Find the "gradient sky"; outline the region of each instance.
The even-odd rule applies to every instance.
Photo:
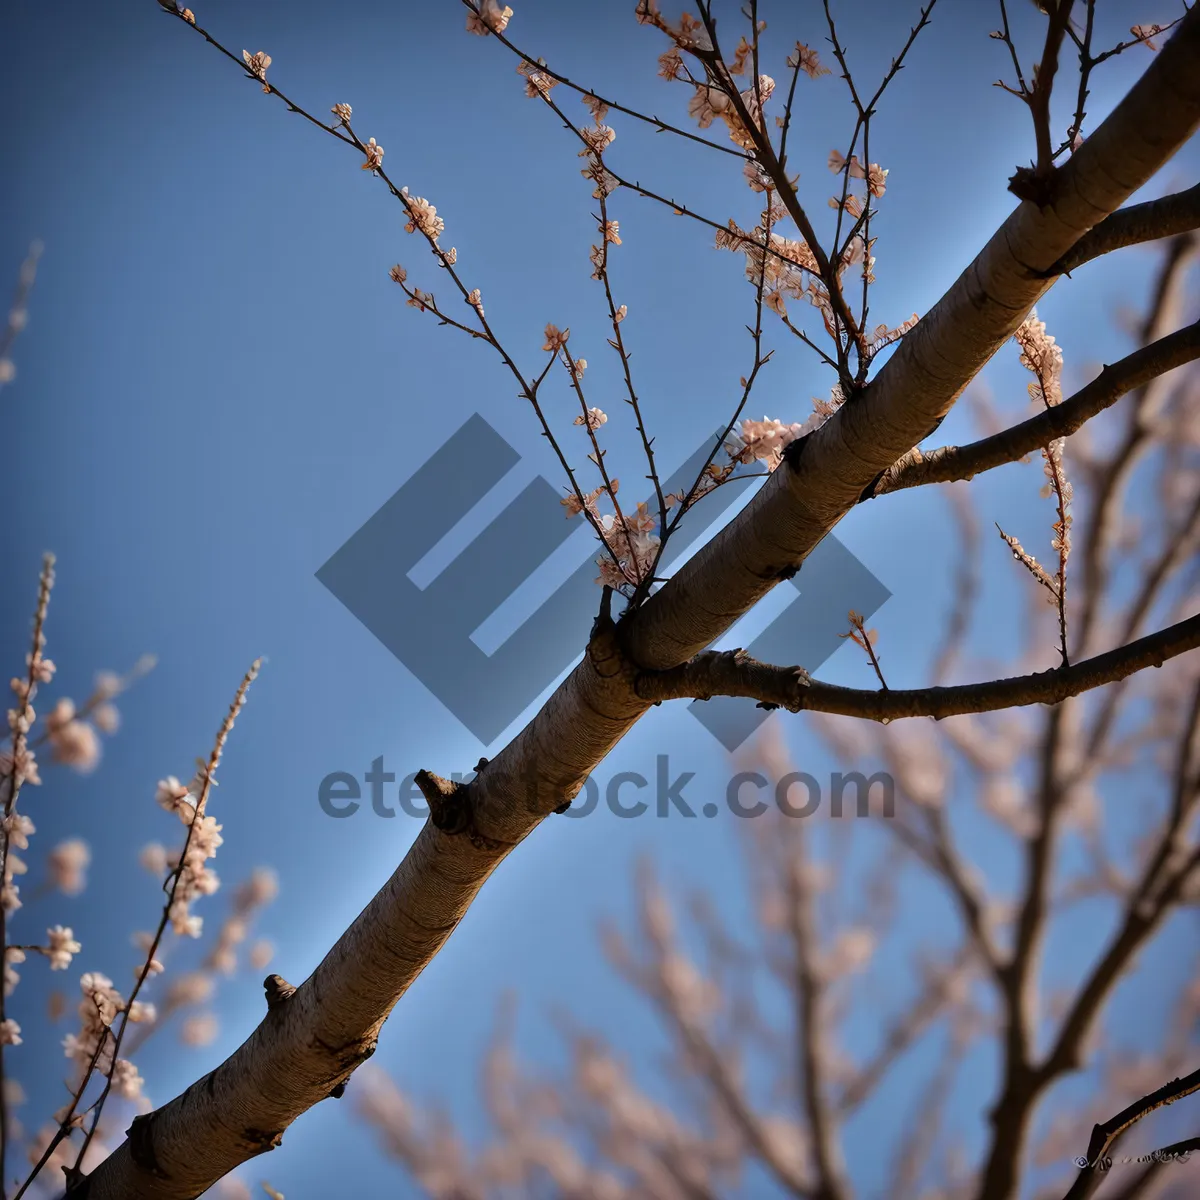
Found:
[[[48,633],[61,692],[81,699],[96,668],[123,668],[152,651],[161,663],[121,704],[125,725],[89,778],[54,769],[27,805],[39,828],[30,861],[66,835],[87,837],[98,856],[84,897],[30,900],[17,921],[72,924],[86,949],[76,963],[127,984],[135,960],[127,935],[152,921],[157,884],[135,865],[139,846],[178,830],[152,803],[157,778],[192,773],[251,658],[270,659],[230,742],[212,809],[225,828],[216,869],[231,884],[260,862],[278,869],[282,896],[260,927],[279,947],[273,968],[298,984],[386,878],[419,827],[411,817],[328,819],[316,803],[320,779],[334,770],[361,774],[379,754],[395,772],[468,770],[490,748],[479,743],[317,581],[314,572],[475,411],[524,455],[501,500],[538,472],[560,486],[556,465],[494,353],[407,307],[387,268],[403,261],[416,285],[440,290],[419,241],[404,234],[402,210],[349,150],[292,114],[150,0],[79,9],[25,2],[0,8],[0,97],[7,115],[0,154],[0,288],[36,237],[46,245],[12,384],[0,394],[7,457],[0,643],[19,668],[43,550],[60,559]],[[544,323],[572,327],[571,351],[586,355],[613,462],[640,473],[605,346],[599,288],[587,277],[594,208],[571,137],[524,92],[505,48],[464,34],[462,5],[200,2],[198,19],[233,50],[268,51],[271,81],[317,114],[348,101],[360,136],[379,139],[391,177],[437,205],[465,278],[481,288],[489,319],[527,365],[539,362]],[[601,812],[584,821],[550,820],[504,864],[451,942],[401,1002],[376,1057],[418,1096],[439,1098],[477,1130],[476,1065],[504,991],[521,996],[520,1049],[537,1062],[555,1063],[561,1048],[544,1015],[556,1006],[609,1035],[640,1067],[651,1091],[660,1034],[601,959],[593,933],[600,916],[630,917],[634,859],[649,852],[672,885],[706,881],[733,924],[746,912],[734,818],[623,821]],[[873,318],[894,324],[930,308],[1014,206],[1004,182],[1033,151],[1027,112],[991,82],[1008,69],[991,5],[945,0],[872,125],[872,156],[892,171],[880,209]],[[673,466],[727,416],[750,358],[751,291],[734,256],[716,253],[703,229],[648,201],[619,191],[611,203],[624,240],[612,263],[657,450]],[[946,505],[923,490],[858,508],[838,535],[893,593],[876,619],[890,677],[920,681],[949,604],[954,548]],[[591,6],[524,0],[510,27],[515,40],[571,77],[684,125],[686,93],[653,78],[662,36],[633,22],[633,4]],[[309,1112],[246,1178],[268,1177],[291,1198],[334,1194],[350,1153],[362,1194],[410,1194],[343,1103]],[[1068,382],[1128,344],[1112,314],[1143,299],[1155,257],[1138,249],[1086,267],[1038,310],[1066,349]],[[752,224],[757,205],[728,163],[615,115],[615,160],[629,175],[714,214]],[[697,775],[696,796],[729,776],[724,752],[681,707],[661,708],[638,725],[602,770],[653,773],[656,754]],[[791,156],[813,210],[826,220],[827,152],[847,139],[853,115],[838,79],[803,81]],[[158,1047],[141,1068],[160,1104],[227,1055],[262,1017],[261,991],[249,976],[222,993],[218,1042],[200,1051]],[[813,356],[771,324],[767,344],[780,347],[748,414],[802,421],[833,381]],[[28,1032],[12,1068],[43,1113],[60,1104],[60,1029],[34,1028],[47,974],[29,963],[13,1003]],[[981,516],[1048,544],[1050,517],[1036,464],[996,472],[977,483]],[[1168,980],[1180,978],[1195,924],[1171,924],[1114,1010],[1114,1036],[1134,1039]],[[859,78],[874,80],[903,41],[916,4],[846,5],[846,41]],[[1005,651],[1020,615],[1015,567],[1000,540],[987,544],[984,606],[973,649]],[[848,1130],[891,1129],[930,1060],[918,1056]],[[1092,129],[1150,59],[1140,48],[1104,68],[1089,108]],[[961,1085],[960,1129],[977,1139],[994,1067],[985,1053],[974,1057]],[[936,890],[915,888],[908,897],[914,937],[943,938],[954,922]],[[1053,943],[1055,970],[1068,979],[1088,962],[1105,929],[1091,922]],[[969,850],[1000,885],[1015,865],[983,822],[963,820]],[[787,4],[762,4],[771,33],[824,45],[813,5],[793,29]],[[1011,348],[987,372],[988,383],[1021,415],[1025,380]],[[800,721],[784,722],[798,761],[819,776],[837,767]],[[1119,2],[1106,17],[1114,30],[1174,13],[1166,1]],[[1194,183],[1200,156],[1191,145],[1152,184],[1147,196]],[[553,388],[550,413],[579,464],[585,449],[564,388]],[[870,687],[867,664],[848,646],[823,668],[829,681]],[[743,645],[779,608],[769,600],[726,640]],[[857,1160],[850,1172],[870,1195],[885,1163]],[[968,439],[969,415],[955,410],[937,440]],[[1020,29],[1032,56],[1036,12],[1022,5]],[[219,920],[222,895],[198,909]]]

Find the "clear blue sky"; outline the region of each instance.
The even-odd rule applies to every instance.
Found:
[[[410,817],[330,819],[317,806],[319,780],[332,770],[361,774],[377,755],[395,772],[468,770],[487,751],[316,581],[315,570],[475,411],[523,453],[522,472],[562,483],[526,406],[491,352],[407,307],[386,271],[400,260],[420,287],[439,283],[395,202],[355,155],[292,114],[149,0],[78,10],[28,2],[1,11],[0,287],[8,287],[32,238],[46,243],[14,385],[0,393],[7,464],[0,632],[12,671],[20,667],[42,550],[60,556],[49,634],[63,692],[81,699],[98,667],[120,668],[153,651],[161,664],[122,704],[125,722],[94,777],[54,772],[28,803],[39,829],[30,860],[68,833],[87,837],[98,854],[88,894],[30,902],[18,920],[72,924],[86,947],[78,963],[127,984],[134,960],[127,933],[150,922],[156,884],[135,866],[138,847],[177,830],[153,804],[154,781],[204,755],[240,675],[257,654],[270,658],[230,744],[213,807],[226,837],[215,866],[230,883],[263,861],[280,871],[281,899],[262,927],[280,947],[273,969],[299,983],[384,880],[418,829]],[[638,473],[587,263],[594,207],[571,139],[524,90],[503,47],[465,34],[461,5],[200,2],[199,20],[232,49],[269,52],[271,80],[317,114],[348,101],[358,133],[379,139],[391,177],[437,204],[464,273],[506,342],[536,364],[546,321],[572,328],[571,349],[590,360],[618,475]],[[609,1034],[646,1067],[658,1034],[600,958],[592,933],[601,915],[629,916],[635,856],[650,851],[670,882],[707,881],[735,919],[743,906],[733,818],[622,821],[600,813],[585,821],[550,820],[512,856],[387,1026],[378,1057],[417,1095],[441,1097],[474,1128],[476,1061],[502,991],[522,996],[521,1049],[544,1062],[559,1054],[542,1016],[556,1005]],[[872,129],[872,155],[891,171],[879,221],[873,316],[893,324],[929,308],[1013,207],[1004,181],[1032,152],[1026,111],[990,83],[1007,70],[991,5],[947,2],[888,96]],[[703,229],[620,191],[611,202],[625,241],[612,258],[646,408],[662,459],[674,465],[727,416],[748,362],[752,291]],[[952,556],[946,510],[935,495],[906,494],[854,511],[838,535],[893,593],[876,618],[892,678],[919,681],[950,599]],[[653,78],[661,37],[634,24],[632,8],[524,0],[510,28],[516,40],[569,75],[681,123],[686,94]],[[1154,257],[1136,250],[1088,268],[1039,309],[1067,351],[1068,381],[1116,353],[1113,308],[1142,299]],[[354,1153],[364,1195],[394,1175],[343,1106],[327,1102],[298,1121],[272,1159],[253,1165],[292,1198],[337,1194],[343,1153]],[[614,117],[621,169],[709,212],[753,223],[756,201],[722,160]],[[652,773],[658,753],[696,774],[697,797],[729,775],[722,751],[683,709],[662,708],[641,723],[604,768]],[[838,80],[803,81],[793,153],[803,194],[824,220],[829,149],[844,144],[853,118]],[[250,977],[222,997],[217,1044],[146,1059],[148,1092],[161,1103],[230,1052],[262,1016],[261,992]],[[802,421],[833,380],[782,328],[768,326],[778,350],[750,412]],[[35,1031],[40,972],[30,963],[15,1001],[29,1031],[13,1068],[45,1112],[57,1105],[60,1031]],[[980,482],[980,511],[1048,544],[1050,519],[1036,463]],[[851,63],[872,80],[903,41],[916,4],[846,5]],[[991,544],[978,650],[1013,633],[1018,590],[1010,555]],[[1150,57],[1142,50],[1112,63],[1096,80],[1092,128]],[[978,1130],[992,1072],[986,1057],[973,1064],[963,1090],[963,1128]],[[789,34],[786,4],[762,4],[773,34],[823,44],[815,9]],[[1173,926],[1163,951],[1144,957],[1145,987],[1185,969],[1168,944],[1195,931]],[[913,894],[914,929],[951,929],[944,901],[932,890]],[[1006,350],[988,378],[1023,413],[1023,373]],[[786,726],[797,756],[816,773],[836,768],[797,719]],[[848,646],[822,672],[832,681],[870,686],[864,661]],[[1161,175],[1157,192],[1194,183],[1198,157],[1192,146]],[[585,452],[564,390],[554,391],[553,414],[580,464]],[[1116,30],[1173,12],[1157,2],[1113,5]],[[981,825],[973,849],[999,882],[1012,866]],[[937,438],[953,442],[971,435],[967,416],[952,413]],[[743,645],[774,611],[768,601],[729,642]],[[878,1185],[880,1165],[858,1160],[851,1169],[864,1186]],[[1077,938],[1067,959],[1078,970],[1095,947]],[[911,1097],[915,1074],[886,1094],[894,1104]],[[1026,4],[1018,16],[1029,34],[1037,14]],[[1134,1036],[1131,1002],[1117,1026]]]

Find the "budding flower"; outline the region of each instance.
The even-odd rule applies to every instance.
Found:
[[[243,57],[250,74],[261,82],[264,93],[270,93],[271,87],[266,81],[265,76],[266,70],[271,64],[272,58],[263,51],[259,51],[252,55],[244,49]]]
[[[367,160],[362,166],[362,170],[378,170],[381,166],[385,151],[381,146],[377,145],[376,141],[372,136],[369,140],[365,148]]]

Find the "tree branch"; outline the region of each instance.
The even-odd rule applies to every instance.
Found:
[[[1120,209],[1102,221],[1081,239],[1072,249],[1050,268],[1047,274],[1055,276],[1067,274],[1093,259],[1128,246],[1183,234],[1200,228],[1200,183],[1189,189],[1150,201]]]
[[[925,452],[915,448],[886,473],[871,494],[875,496],[915,486],[969,479],[980,473],[1019,460],[1058,439],[1073,434],[1087,422],[1133,390],[1178,367],[1200,358],[1200,320],[1136,351],[1112,365],[1106,365],[1099,376],[1068,399],[1004,431],[962,447],[948,446]]]
[[[1200,619],[1197,615],[1136,641],[1080,663],[1035,674],[973,684],[908,690],[859,690],[811,680],[804,669],[761,663],[740,651],[706,651],[679,667],[636,675],[635,694],[652,703],[681,698],[707,700],[717,695],[757,699],[763,707],[825,712],[885,722],[920,716],[944,717],[1035,704],[1055,705],[1071,696],[1114,682],[1148,666],[1157,666],[1200,645]]]

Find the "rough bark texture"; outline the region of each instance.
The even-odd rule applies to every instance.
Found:
[[[243,1161],[278,1144],[290,1122],[329,1094],[371,1050],[384,1020],[415,977],[441,948],[496,865],[550,812],[571,796],[648,707],[634,692],[632,663],[649,670],[674,667],[709,645],[805,557],[858,500],[873,480],[932,432],[958,396],[1054,281],[1045,275],[1088,231],[1115,210],[1168,160],[1200,123],[1200,11],[1191,11],[1127,97],[1058,174],[1052,202],[1042,210],[1030,201],[1019,206],[943,298],[904,341],[873,383],[788,457],[744,511],[619,630],[602,625],[583,661],[515,740],[482,770],[468,791],[471,823],[464,833],[446,834],[428,822],[393,875],[295,994],[275,1004],[241,1047],[227,1061],[157,1112],[135,1122],[129,1138],[72,1194],[94,1200],[182,1200],[198,1195]],[[529,796],[531,771],[537,775],[536,797]]]

